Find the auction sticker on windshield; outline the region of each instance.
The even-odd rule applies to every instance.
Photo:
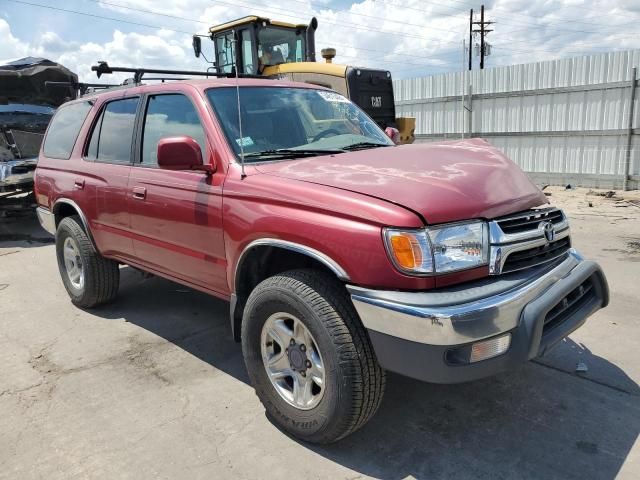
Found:
[[[237,137],[236,142],[239,146],[243,147],[247,147],[252,146],[255,144],[250,136],[246,136],[248,137],[238,138]]]
[[[331,102],[342,103],[351,103],[348,99],[341,95],[337,93],[329,91],[317,91],[317,92],[321,97],[327,101]]]

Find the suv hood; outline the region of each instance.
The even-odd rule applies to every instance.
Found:
[[[479,218],[493,218],[549,203],[542,191],[531,182],[520,168],[497,149],[482,139],[465,140],[370,149],[330,156],[261,164],[256,168],[263,173],[334,187],[386,200],[405,207],[419,214],[429,223],[433,224]]]

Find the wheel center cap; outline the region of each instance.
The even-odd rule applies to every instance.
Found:
[[[295,369],[301,371],[306,369],[306,357],[305,353],[301,350],[299,345],[295,345],[290,347],[288,353],[288,357],[291,367]]]

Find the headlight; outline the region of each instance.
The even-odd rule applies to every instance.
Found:
[[[387,250],[395,266],[402,271],[413,274],[429,274],[444,273],[473,268],[488,263],[488,231],[487,224],[482,221],[469,222],[438,226],[417,230],[384,229],[384,233]]]

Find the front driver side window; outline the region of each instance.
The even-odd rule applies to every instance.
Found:
[[[204,159],[205,155],[205,134],[198,115],[192,103],[184,94],[162,94],[149,97],[146,112],[143,132],[141,161],[143,165],[157,166],[157,149],[158,143],[162,138],[180,136],[190,136],[198,142]]]

